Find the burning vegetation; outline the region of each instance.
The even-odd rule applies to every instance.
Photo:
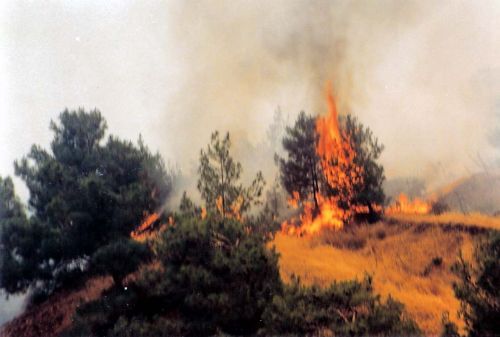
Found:
[[[290,206],[301,209],[301,213],[298,218],[287,220],[282,223],[282,232],[294,235],[308,235],[318,233],[324,229],[339,229],[348,224],[354,218],[363,215],[378,215],[382,208],[383,193],[380,193],[380,185],[384,178],[382,169],[374,162],[382,150],[377,141],[373,141],[369,129],[365,130],[362,125],[358,125],[353,117],[349,116],[340,122],[335,100],[330,89],[327,92],[328,113],[324,116],[320,116],[314,119],[314,129],[311,133],[315,145],[308,150],[314,152],[305,160],[307,167],[304,171],[309,171],[311,189],[305,188],[301,191],[291,190]],[[295,181],[289,180],[289,175],[296,165],[293,161],[295,156],[293,153],[287,160],[280,159],[282,181],[285,186],[295,185]],[[296,151],[290,140],[285,139],[283,145],[290,153]],[[366,192],[375,194],[378,198],[370,200],[363,196]],[[292,137],[298,133],[294,130],[288,129],[289,133]],[[369,187],[368,182],[375,180],[375,184]],[[368,151],[362,149],[367,145],[371,145]],[[295,130],[304,127],[297,123]],[[377,172],[369,171],[373,167],[377,168]]]
[[[432,203],[419,198],[415,198],[412,200],[402,193],[397,198],[390,206],[386,208],[386,214],[429,214],[432,209]]]
[[[262,201],[265,182],[260,171],[248,185],[242,183],[242,165],[231,156],[231,137],[214,132],[207,147],[200,151],[197,186],[203,205],[198,207],[184,192],[178,210],[167,210],[165,206],[173,187],[173,174],[167,171],[160,156],[151,154],[141,141],[137,146],[112,137],[101,146],[106,124],[99,113],[63,112],[60,125],[52,126],[56,135],[51,153],[35,146],[27,157],[15,165],[30,189],[33,212],[29,217],[15,195],[11,179],[0,180],[1,232],[1,288],[11,295],[33,289],[39,298],[48,299],[88,278],[110,275],[113,282],[100,296],[91,297],[57,327],[62,336],[100,335],[104,336],[147,335],[191,336],[223,334],[236,335],[283,335],[287,334],[320,335],[415,335],[421,332],[413,317],[409,317],[402,303],[389,296],[381,299],[373,289],[394,289],[372,285],[374,278],[334,281],[322,288],[301,283],[298,278],[281,278],[292,258],[279,265],[279,256],[269,243],[293,242],[293,252],[299,254],[301,244],[329,239],[329,249],[319,248],[320,260],[337,254],[336,249],[349,249],[347,256],[358,262],[359,272],[389,270],[383,263],[386,252],[375,252],[376,247],[396,249],[397,263],[389,257],[386,265],[399,264],[407,270],[409,263],[401,260],[402,251],[414,257],[405,244],[400,246],[401,233],[385,233],[385,223],[369,224],[382,219],[385,197],[383,189],[384,171],[378,160],[383,148],[370,131],[351,115],[338,113],[331,89],[327,92],[328,114],[314,118],[302,112],[283,138],[284,158],[277,157],[281,186],[289,197],[289,204],[296,212],[280,224],[278,220],[278,200],[270,194]],[[457,288],[459,299],[495,315],[496,307],[483,307],[466,291],[477,286],[471,276],[475,272],[463,259],[456,269],[465,282]],[[434,205],[419,199],[410,200],[403,195],[384,211],[389,214],[428,214]],[[427,278],[441,272],[442,258],[438,257],[403,276]],[[457,234],[448,244],[457,249],[462,238]],[[415,315],[419,314],[414,304],[398,290]],[[403,282],[397,269],[390,282]],[[85,162],[86,174],[73,176]],[[480,295],[490,301],[492,296],[487,288]],[[376,282],[386,282],[388,275],[377,275]],[[341,265],[329,260],[322,262],[339,269]],[[448,282],[438,291],[452,291]],[[456,329],[452,322],[446,322],[447,329]],[[283,233],[275,235],[275,222]],[[265,203],[260,212],[250,210]],[[366,230],[356,225],[361,222],[367,223]],[[425,279],[416,286],[431,284]],[[488,329],[495,329],[488,317]],[[363,257],[356,256],[355,250],[361,250]],[[496,266],[499,260],[486,261]],[[467,328],[477,328],[467,321]],[[493,250],[500,240],[494,239]]]

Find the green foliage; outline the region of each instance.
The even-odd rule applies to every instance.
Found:
[[[139,302],[141,295],[135,287],[128,287],[127,289],[114,287],[109,290],[104,291],[100,298],[84,305],[77,309],[77,314],[73,319],[73,324],[69,329],[61,334],[63,337],[110,336],[110,332],[121,317],[126,318],[137,312],[145,311],[144,303]]]
[[[287,127],[285,136],[282,141],[283,147],[287,154],[287,158],[276,157],[280,170],[280,175],[281,183],[290,196],[295,192],[299,193],[300,200],[307,200],[312,196],[315,203],[316,209],[318,209],[318,203],[317,196],[320,190],[322,175],[320,160],[316,152],[316,145],[318,140],[318,136],[316,132],[316,119],[301,112],[298,117],[293,127]]]
[[[459,261],[453,265],[452,269],[459,278],[459,282],[454,283],[453,287],[456,296],[461,302],[461,308],[460,313],[465,321],[469,336],[496,336],[500,335],[500,326],[497,321],[500,316],[500,232],[495,231],[490,234],[487,240],[481,242],[477,245],[474,256],[475,263],[472,264],[464,260],[462,256],[459,257]]]
[[[37,265],[23,265],[21,258],[24,254],[28,255],[37,253],[36,249],[37,241],[43,234],[37,226],[34,231],[30,231],[30,226],[29,221],[25,213],[23,206],[16,195],[12,179],[10,177],[4,178],[0,177],[0,256],[1,260],[0,265],[0,285],[9,293],[15,293],[27,286],[25,281],[21,275],[32,273],[37,269]],[[23,251],[14,251],[11,247],[15,247],[17,242],[22,242]]]
[[[128,329],[136,332],[135,336],[151,336],[147,332],[150,327],[164,326],[169,335],[183,335],[206,336],[220,332],[238,335],[254,333],[262,326],[261,321],[262,313],[270,302],[274,294],[281,290],[281,282],[277,263],[278,257],[274,250],[268,250],[262,237],[246,230],[241,223],[228,219],[222,220],[210,217],[205,220],[184,218],[181,222],[166,230],[154,248],[159,266],[147,268],[141,271],[137,281],[127,284],[127,291],[111,291],[97,301],[83,307],[78,314],[78,327],[74,327],[74,331],[90,332],[97,335],[109,336],[118,335]]]
[[[137,270],[140,264],[148,262],[150,258],[150,251],[146,245],[130,239],[118,239],[98,249],[93,255],[91,261],[91,265],[95,272],[101,275],[111,275],[116,287],[122,287],[123,279],[129,274]]]
[[[165,297],[165,304],[180,311],[186,322],[190,322],[192,332],[196,334],[219,330],[233,334],[244,334],[255,332],[259,326],[261,315],[265,307],[281,284],[277,262],[277,255],[272,251],[268,251],[261,237],[245,231],[241,223],[234,221],[218,221],[214,219],[208,219],[204,221],[189,220],[177,227],[167,231],[158,247],[158,254],[164,268],[161,286]]]
[[[353,281],[335,282],[325,289],[314,286],[308,287],[301,285],[299,279],[294,277],[291,284],[286,286],[282,294],[277,295],[273,298],[272,305],[268,307],[263,317],[265,328],[260,332],[264,335],[289,335],[304,336],[329,335],[352,336],[375,336],[420,335],[420,331],[414,322],[404,316],[403,305],[389,297],[386,303],[382,303],[379,297],[374,295],[371,283],[371,279],[367,277],[363,282]]]
[[[383,166],[377,162],[384,148],[373,135],[372,131],[366,127],[354,116],[349,114],[341,117],[341,127],[345,134],[349,138],[352,147],[356,154],[354,161],[357,166],[363,168],[362,179],[362,184],[356,184],[354,193],[354,197],[350,204],[367,206],[369,210],[369,214],[359,214],[356,218],[367,220],[373,222],[380,218],[380,210],[375,209],[371,206],[376,205],[382,206],[385,201],[385,196],[383,186],[385,178]]]
[[[14,187],[12,179],[10,177],[4,178],[0,177],[0,221],[6,221],[17,218],[26,219],[24,208],[18,197],[16,196]]]
[[[221,199],[220,211],[223,217],[235,213],[234,207],[237,203],[237,213],[242,214],[247,211],[253,205],[260,203],[260,197],[265,183],[261,172],[259,171],[250,186],[244,187],[240,181],[242,169],[241,164],[233,159],[230,154],[231,141],[228,132],[222,140],[216,130],[211,136],[211,141],[206,150],[200,150],[200,162],[198,170],[200,176],[197,186],[202,198],[206,202],[207,211],[212,212],[218,211],[217,200]]]
[[[4,228],[2,242],[7,258],[1,269],[2,287],[9,293],[23,292],[29,287],[49,293],[69,279],[74,278],[88,269],[90,258],[97,249],[118,238],[126,237],[141,222],[144,212],[152,212],[163,205],[171,190],[171,177],[166,171],[160,155],[152,155],[140,139],[137,146],[127,141],[123,141],[111,136],[103,143],[106,124],[99,111],[86,112],[82,110],[70,112],[66,110],[59,117],[59,123],[51,122],[51,128],[55,135],[49,152],[34,144],[29,154],[15,163],[16,174],[24,180],[30,192],[29,206],[33,216],[27,221],[19,221]]]
[[[179,208],[180,216],[183,217],[201,217],[202,209],[198,206],[188,197],[186,192],[184,190],[180,203]]]

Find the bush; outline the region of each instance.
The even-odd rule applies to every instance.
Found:
[[[255,332],[260,326],[260,319],[263,311],[281,285],[278,266],[278,257],[274,250],[268,250],[262,237],[245,230],[243,223],[232,220],[218,220],[210,218],[205,220],[190,219],[165,232],[157,248],[158,256],[164,269],[159,271],[162,275],[161,282],[157,287],[162,291],[163,305],[178,311],[184,321],[189,323],[190,332],[196,334],[212,332],[219,330],[227,333],[241,335]]]
[[[374,295],[370,276],[366,277],[362,282],[354,281],[335,282],[325,289],[314,286],[308,287],[301,285],[299,278],[293,277],[290,285],[286,286],[282,294],[276,295],[263,317],[265,327],[260,333],[264,335],[288,335],[307,336],[325,334],[347,336],[356,336],[375,335],[382,336],[405,335],[421,335],[416,323],[404,316],[402,304],[389,297],[386,303],[382,303],[379,296]]]
[[[497,321],[500,316],[500,232],[496,231],[491,233],[487,240],[483,240],[477,245],[474,255],[475,264],[467,262],[460,256],[459,261],[452,266],[452,269],[459,278],[459,282],[454,283],[453,287],[456,296],[461,302],[461,306],[460,313],[465,321],[469,336],[500,336],[500,326]]]
[[[160,326],[166,329],[168,335],[208,336],[219,332],[237,335],[246,335],[254,333],[262,327],[262,314],[274,296],[282,288],[278,266],[278,256],[274,251],[266,248],[264,238],[246,229],[243,224],[234,220],[209,218],[202,220],[191,218],[184,218],[174,227],[169,227],[162,235],[154,247],[157,263],[141,270],[136,281],[127,283],[127,289],[115,288],[108,292],[99,300],[86,305],[78,311],[77,319],[71,336],[80,336],[73,331],[81,331],[83,336],[87,332],[100,336],[127,335],[125,331],[130,330],[133,336],[152,336],[151,331],[157,331]]]

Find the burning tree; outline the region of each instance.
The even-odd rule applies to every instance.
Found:
[[[281,179],[291,197],[291,204],[303,208],[300,218],[301,227],[298,229],[299,233],[315,233],[325,227],[340,228],[354,217],[375,220],[379,217],[385,197],[382,188],[384,177],[383,168],[377,161],[383,149],[369,129],[364,127],[356,118],[349,115],[339,118],[336,105],[332,95],[327,95],[329,114],[312,119],[301,112],[294,128],[287,128],[287,135],[282,142],[288,154],[288,159],[277,159],[280,165]],[[285,231],[294,233],[298,230],[289,222],[284,222]]]

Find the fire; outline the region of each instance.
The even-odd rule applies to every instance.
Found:
[[[242,205],[243,207],[244,200],[243,196],[239,196],[233,201],[229,207],[231,209],[227,210],[224,210],[223,201],[223,199],[221,195],[219,195],[216,200],[216,208],[217,210],[223,217],[228,218],[233,218],[240,221],[242,219],[241,210]]]
[[[399,213],[408,214],[428,214],[431,210],[431,204],[428,202],[419,198],[415,198],[411,200],[403,193],[398,196],[395,202],[386,209],[386,213],[391,214]]]
[[[318,206],[312,201],[301,202],[303,209],[300,218],[300,226],[294,226],[295,219],[282,223],[282,231],[292,235],[311,235],[317,233],[326,228],[333,229],[340,229],[351,219],[354,214],[368,212],[368,207],[356,205],[351,202],[356,186],[363,183],[362,177],[363,169],[355,163],[356,152],[353,148],[348,134],[341,130],[335,101],[331,93],[330,87],[328,87],[327,94],[328,112],[326,116],[318,117],[316,121],[316,130],[319,136],[316,151],[319,157],[328,192],[329,196],[324,195],[325,191],[316,196]],[[295,208],[299,208],[299,192],[294,192],[288,204]]]
[[[300,236],[305,235],[313,235],[320,232],[323,228],[340,229],[343,227],[344,211],[339,208],[335,203],[330,200],[322,198],[321,194],[318,198],[319,207],[320,209],[318,215],[314,217],[314,202],[310,201],[304,202],[302,213],[299,217],[300,222],[300,226],[298,227],[294,225],[295,219],[291,221],[286,221],[282,223],[282,232],[291,235],[296,235]],[[292,204],[293,205],[298,205],[298,201]]]
[[[339,125],[337,108],[330,90],[327,91],[327,99],[329,111],[328,115],[317,119],[316,129],[319,135],[319,139],[316,150],[321,160],[322,169],[328,185],[331,189],[335,190],[340,202],[347,203],[347,209],[349,210],[357,206],[349,204],[354,194],[354,187],[359,184],[363,183],[362,178],[363,168],[355,163],[355,159],[356,153],[352,146],[348,135],[340,130]]]
[[[146,213],[145,218],[139,227],[131,233],[131,238],[136,239],[138,238],[142,235],[159,219],[160,215],[160,214],[156,212],[148,215]]]
[[[157,212],[151,214],[145,213],[145,217],[140,226],[136,229],[130,233],[131,238],[137,241],[141,242],[146,240],[152,238],[157,235],[157,233],[164,231],[168,226],[174,226],[175,224],[174,218],[171,216],[168,217],[168,223],[161,224],[157,228],[153,228],[153,225],[159,220],[162,213],[164,209],[162,209]]]

